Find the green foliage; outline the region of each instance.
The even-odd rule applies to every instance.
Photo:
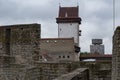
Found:
[[[90,53],[88,52],[81,52],[80,55],[88,55]]]
[[[79,54],[89,54],[89,52],[82,52]]]

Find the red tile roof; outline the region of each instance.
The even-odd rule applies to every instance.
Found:
[[[73,22],[71,23],[75,22],[76,24],[76,22],[80,24],[81,24],[81,18],[79,16],[79,10],[78,6],[76,7],[59,7],[59,11],[58,18],[56,18],[56,22],[59,23],[70,23]]]
[[[59,17],[66,17],[67,14],[67,17],[74,18],[80,17],[77,15],[79,14],[78,9],[78,7],[60,7],[59,12]]]
[[[84,55],[80,55],[80,57],[88,57],[86,58],[93,57],[97,57],[95,58],[100,57],[112,57],[112,54],[82,54]]]

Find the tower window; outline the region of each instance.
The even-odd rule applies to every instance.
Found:
[[[61,32],[61,27],[60,30]]]

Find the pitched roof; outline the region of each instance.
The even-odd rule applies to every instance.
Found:
[[[81,18],[79,16],[79,10],[78,6],[76,7],[59,7],[59,13],[57,19],[56,17],[56,22],[59,23],[72,23],[70,22],[75,23],[76,23],[76,22],[80,24],[81,24]]]
[[[59,16],[57,17],[64,17],[75,18],[79,17],[78,14],[79,14],[78,9],[78,7],[60,7],[59,12]]]

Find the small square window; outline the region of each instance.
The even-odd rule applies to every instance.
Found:
[[[60,30],[61,32],[61,27]]]
[[[61,58],[61,56],[58,57]]]
[[[69,54],[67,57],[68,58],[70,58]]]

